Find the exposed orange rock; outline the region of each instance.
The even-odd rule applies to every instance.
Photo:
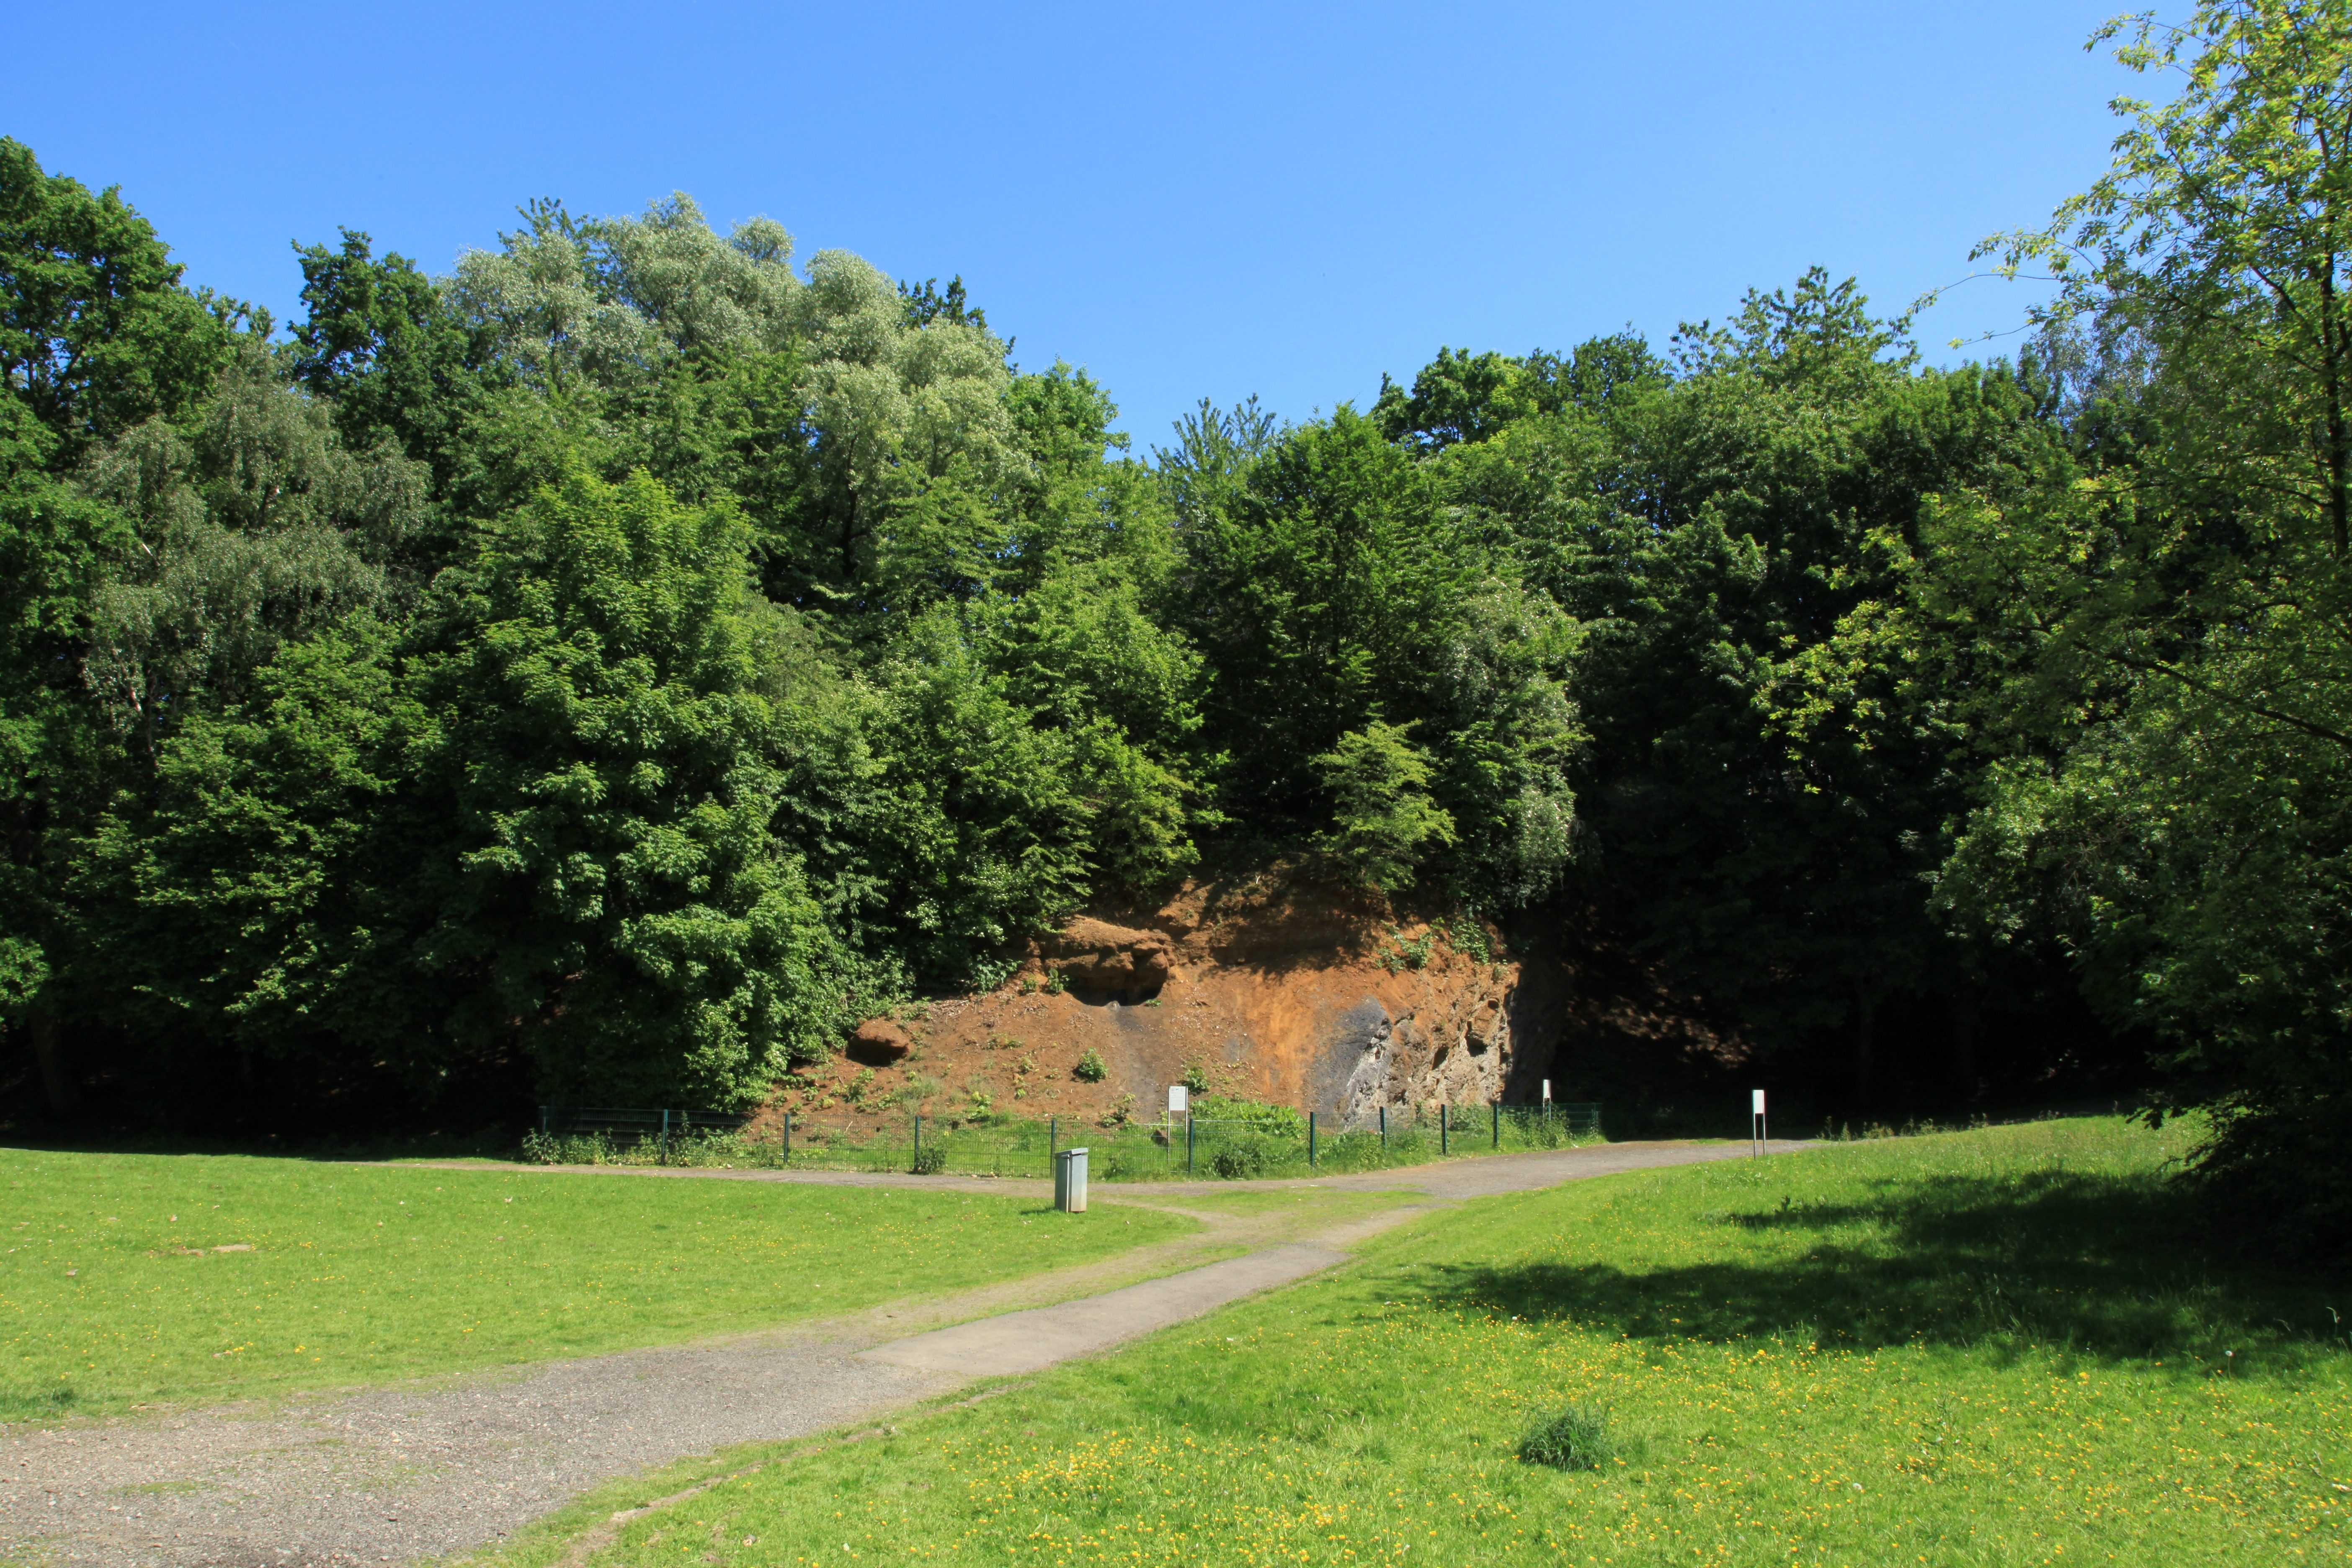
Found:
[[[1493,931],[1484,928],[1460,943],[1361,891],[1265,878],[1188,885],[1158,909],[1101,909],[1031,944],[1020,971],[995,992],[919,1002],[862,1026],[847,1056],[778,1097],[775,1108],[822,1121],[965,1113],[983,1101],[994,1110],[1093,1121],[1121,1112],[1153,1121],[1164,1110],[1166,1089],[1197,1067],[1215,1091],[1321,1112],[1328,1125],[1366,1122],[1384,1105],[1465,1106],[1535,1099],[1533,1078],[1549,1069],[1551,1039],[1522,1042],[1557,1030],[1557,1005],[1545,1005]],[[1102,1083],[1084,1083],[1071,1071],[1090,1049],[1108,1069]],[[879,1043],[899,1034],[908,1041],[903,1059],[883,1058]]]
[[[1163,931],[1126,927],[1083,916],[1072,921],[1061,932],[1045,935],[1028,945],[1029,966],[1059,974],[1069,987],[1083,992],[1123,994],[1128,1001],[1145,1001],[1167,982],[1175,965],[1173,942]]]
[[[845,1055],[859,1064],[877,1067],[894,1064],[904,1058],[912,1049],[913,1037],[898,1024],[888,1019],[877,1018],[864,1021],[852,1035],[845,1047]]]

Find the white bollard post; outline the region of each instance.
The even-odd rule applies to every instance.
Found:
[[[1751,1091],[1751,1154],[1757,1157],[1762,1157],[1767,1141],[1766,1094],[1761,1089]]]

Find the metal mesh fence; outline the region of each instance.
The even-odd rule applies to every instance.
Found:
[[[1050,1178],[1055,1151],[1080,1144],[1089,1149],[1092,1180],[1114,1182],[1199,1178],[1249,1179],[1371,1170],[1470,1154],[1563,1148],[1602,1139],[1600,1105],[1548,1103],[1538,1106],[1389,1107],[1344,1125],[1334,1116],[1278,1111],[1245,1120],[1190,1119],[1104,1127],[1073,1119],[979,1116],[947,1120],[913,1116],[862,1130],[841,1124],[795,1124],[791,1116],[754,1127],[744,1115],[703,1110],[543,1107],[541,1128],[524,1141],[523,1158],[538,1163],[764,1167]]]

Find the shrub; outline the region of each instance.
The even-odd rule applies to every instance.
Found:
[[[1107,1077],[1107,1066],[1097,1051],[1090,1047],[1081,1055],[1073,1069],[1073,1076],[1080,1080],[1092,1083],[1100,1082]]]
[[[1182,1079],[1183,1083],[1191,1095],[1204,1095],[1209,1091],[1210,1086],[1205,1067],[1199,1062],[1186,1064]]]
[[[1198,1121],[1246,1123],[1253,1131],[1297,1138],[1305,1136],[1305,1117],[1300,1111],[1286,1106],[1276,1106],[1244,1099],[1205,1095],[1192,1103],[1192,1115]]]
[[[1207,1162],[1210,1173],[1222,1179],[1248,1179],[1263,1175],[1277,1160],[1276,1147],[1271,1140],[1257,1135],[1244,1135],[1218,1143],[1210,1153]]]
[[[938,1174],[944,1171],[946,1163],[946,1152],[942,1144],[932,1142],[915,1151],[911,1163],[911,1173],[919,1175]]]
[[[1601,1414],[1570,1404],[1534,1426],[1522,1439],[1517,1453],[1522,1461],[1566,1470],[1598,1468],[1615,1456],[1615,1448]]]
[[[603,1132],[551,1136],[535,1131],[525,1134],[520,1156],[523,1163],[595,1165],[623,1163],[651,1163],[657,1151],[644,1139],[635,1147],[623,1148]]]

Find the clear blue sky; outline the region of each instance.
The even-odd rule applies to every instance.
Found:
[[[1979,0],[1957,5],[1696,0],[1685,5],[155,5],[26,6],[10,25],[18,57],[0,122],[55,171],[121,187],[186,263],[189,279],[295,314],[299,277],[288,244],[359,227],[436,271],[494,237],[525,197],[556,195],[584,214],[630,211],[678,188],[722,225],[761,213],[783,222],[807,255],[843,247],[906,279],[961,274],[1024,364],[1084,363],[1110,388],[1143,447],[1198,398],[1257,395],[1288,416],[1375,395],[1383,370],[1406,378],[1441,345],[1557,349],[1631,321],[1661,343],[1680,319],[1726,315],[1748,285],[1781,285],[1820,261],[1890,309],[1967,273],[1970,244],[1990,231],[2034,222],[2102,171],[2116,127],[2105,100],[2147,86],[2080,45],[2118,0]],[[1971,282],[1921,323],[1926,346],[2018,322],[2027,287]]]

